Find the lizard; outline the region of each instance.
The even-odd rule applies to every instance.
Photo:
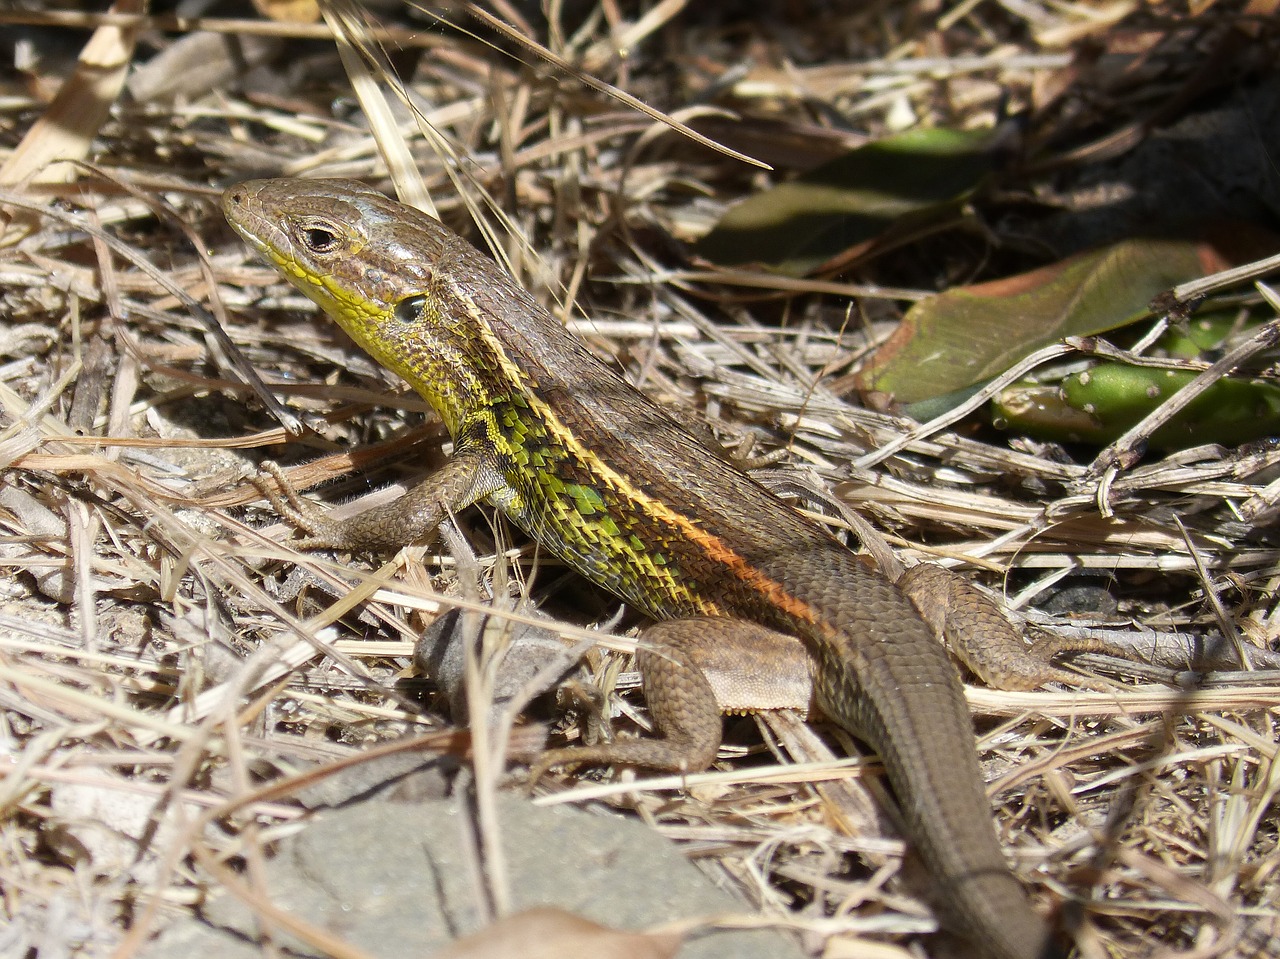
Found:
[[[493,261],[435,219],[353,180],[274,179],[240,182],[223,192],[223,213],[239,235],[381,364],[404,378],[439,415],[453,440],[453,453],[440,470],[396,501],[335,522],[284,482],[270,499],[305,535],[299,546],[375,552],[428,541],[451,512],[485,501],[578,572],[658,622],[642,638],[639,660],[647,702],[663,736],[551,752],[541,765],[589,760],[695,772],[713,762],[721,736],[716,684],[749,693],[790,669],[787,649],[800,648],[802,698],[879,753],[910,841],[930,874],[940,923],[972,942],[976,953],[990,959],[1046,959],[1063,954],[1005,860],[992,823],[959,674],[921,612],[900,585],[701,442],[589,350]],[[946,600],[933,596],[931,617],[943,617]]]

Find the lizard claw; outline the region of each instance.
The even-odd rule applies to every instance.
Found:
[[[268,460],[261,464],[259,473],[249,479],[280,517],[308,535],[292,544],[300,549],[314,549],[332,545],[329,537],[325,535],[334,523],[315,504],[301,496],[282,468],[276,462]]]

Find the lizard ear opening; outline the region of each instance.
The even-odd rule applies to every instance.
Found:
[[[419,319],[427,303],[427,296],[423,294],[408,296],[400,301],[394,307],[393,314],[397,321],[406,324],[412,324]]]

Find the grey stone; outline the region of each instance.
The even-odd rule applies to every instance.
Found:
[[[424,956],[481,925],[475,859],[467,850],[472,820],[457,800],[410,805],[376,800],[321,814],[296,836],[280,842],[276,856],[267,863],[265,886],[272,904],[379,957]],[[551,904],[618,929],[636,929],[685,917],[754,911],[705,877],[675,846],[638,821],[561,807],[541,808],[518,798],[502,797],[497,805],[513,911]],[[252,910],[225,893],[205,909],[207,924],[192,921],[167,929],[145,954],[148,959],[188,958],[197,947],[224,956],[208,937],[225,937],[227,943],[255,941],[259,930]],[[779,931],[711,931],[684,944],[680,959],[786,959],[803,955],[796,944]],[[318,954],[282,933],[276,939],[306,955]]]

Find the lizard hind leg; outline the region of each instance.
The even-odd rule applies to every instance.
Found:
[[[792,708],[808,713],[812,703],[811,660],[800,639],[746,621],[704,617],[659,622],[644,632],[637,657],[648,707],[662,738],[632,739],[594,746],[558,749],[547,752],[532,769],[530,779],[535,782],[551,766],[591,763],[621,763],[686,774],[706,769],[714,759],[721,741],[721,714]]]
[[[989,686],[1004,690],[1033,690],[1053,681],[1107,691],[1111,687],[1056,666],[1051,662],[1058,653],[1087,651],[1110,652],[1104,643],[1091,639],[1064,641],[1053,639],[1028,647],[1023,638],[992,599],[957,574],[931,563],[919,563],[902,574],[897,583],[935,633],[946,640],[952,650],[968,669]]]

